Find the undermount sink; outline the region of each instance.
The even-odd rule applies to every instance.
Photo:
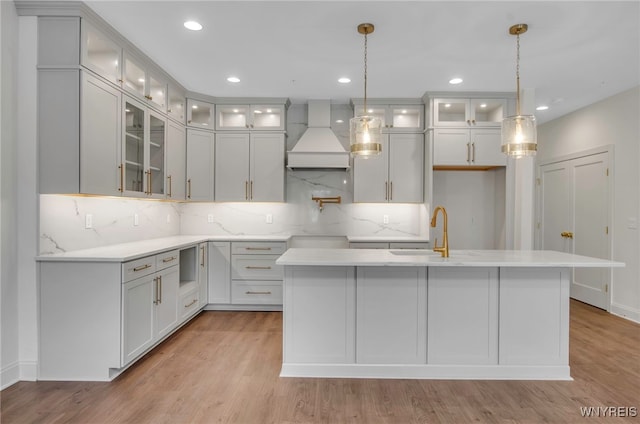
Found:
[[[390,250],[390,253],[396,255],[422,256],[441,256],[440,252],[434,252],[433,250],[425,249],[400,249],[396,250]]]

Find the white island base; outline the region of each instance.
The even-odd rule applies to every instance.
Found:
[[[415,257],[405,254],[394,256],[388,251],[290,249],[276,262],[285,266],[283,352],[282,377],[388,378],[401,379],[472,379],[571,380],[569,364],[569,283],[573,266],[620,266],[624,264],[553,252],[526,252],[533,257],[517,261],[506,252],[500,259],[497,251],[481,252],[447,259],[416,253]]]

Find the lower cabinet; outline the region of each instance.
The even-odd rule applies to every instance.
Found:
[[[231,271],[231,242],[208,242],[208,304],[230,304],[231,300],[230,283],[231,279],[230,275]]]

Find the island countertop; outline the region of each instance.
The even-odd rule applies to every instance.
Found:
[[[449,258],[443,258],[440,254],[430,250],[416,249],[393,250],[383,249],[344,249],[322,248],[290,248],[275,263],[279,265],[292,266],[416,266],[439,267],[579,267],[624,267],[625,263],[553,251],[546,251],[534,250],[527,251],[509,250],[451,250]]]

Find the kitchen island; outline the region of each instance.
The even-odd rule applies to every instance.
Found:
[[[451,250],[449,259],[429,250],[351,249],[303,249],[293,248],[284,253],[275,263],[285,266],[283,318],[283,363],[280,376],[293,377],[463,379],[534,379],[571,380],[569,365],[569,288],[572,270],[576,267],[621,267],[623,263],[551,251]]]

